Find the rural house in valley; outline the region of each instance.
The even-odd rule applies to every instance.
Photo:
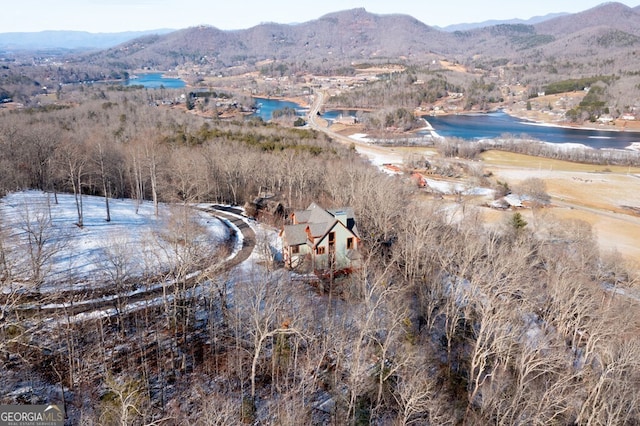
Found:
[[[358,250],[359,239],[353,211],[349,208],[326,210],[313,202],[307,209],[294,212],[291,217],[292,224],[284,226],[279,235],[282,239],[283,259],[287,268],[307,267],[314,271],[335,270],[346,270],[357,267],[359,259]]]

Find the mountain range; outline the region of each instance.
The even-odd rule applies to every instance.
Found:
[[[175,31],[175,29],[154,29],[156,30],[104,33],[94,33],[83,31],[50,30],[35,32],[12,32],[0,33],[0,50],[32,50],[55,49],[75,50],[90,49],[106,49],[142,36],[154,34],[162,35]],[[491,26],[505,24],[534,24],[560,16],[566,15],[566,13],[556,13],[542,16],[538,16],[525,20],[521,19],[501,20],[492,20],[475,23],[465,23],[455,24],[444,27],[433,27],[446,32],[464,31]]]
[[[552,13],[542,16],[537,16],[527,19],[493,20],[484,21],[475,23],[462,23],[449,25],[445,27],[435,27],[448,32],[463,31],[471,30],[486,27],[505,24],[518,24],[533,25],[554,18],[567,15],[569,13]]]
[[[636,50],[640,48],[640,7],[632,8],[612,1],[579,13],[559,16],[533,24],[499,24],[470,30],[449,32],[429,26],[410,16],[401,14],[383,15],[372,14],[361,8],[327,14],[318,19],[294,25],[270,23],[263,24],[244,30],[224,31],[208,26],[188,28],[161,35],[148,35],[81,58],[105,66],[132,68],[146,67],[157,68],[171,68],[187,64],[204,65],[220,69],[238,66],[251,66],[266,60],[313,64],[329,62],[347,64],[356,62],[391,61],[422,62],[444,57],[451,60],[489,65],[501,62],[539,63],[541,59],[558,63],[568,61],[583,64],[598,62],[629,70],[638,65]]]
[[[210,26],[200,26],[173,31],[167,30],[151,32],[107,48],[69,54],[65,59],[68,70],[64,82],[118,78],[133,70],[145,69],[164,70],[182,69],[195,82],[199,76],[242,73],[254,70],[293,75],[299,71],[330,74],[353,71],[360,64],[380,64],[395,63],[420,66],[429,73],[429,64],[435,64],[433,71],[445,78],[439,61],[464,65],[466,84],[477,78],[479,87],[489,88],[483,77],[502,76],[501,80],[542,88],[550,82],[607,76],[607,97],[618,101],[621,108],[637,103],[640,83],[640,6],[632,8],[620,3],[608,2],[579,13],[535,18],[529,23],[501,23],[469,29],[448,31],[427,25],[411,16],[402,14],[377,15],[360,8],[331,13],[307,22],[292,24],[265,23],[243,30],[224,31]],[[0,33],[0,45],[4,42]]]

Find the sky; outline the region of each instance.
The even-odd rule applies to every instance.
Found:
[[[289,23],[298,23],[316,19],[327,13],[362,7],[371,13],[382,14],[400,13],[410,15],[428,25],[442,27],[453,24],[480,22],[493,19],[502,20],[517,18],[524,19],[559,12],[577,13],[602,4],[606,0],[540,0],[523,2],[511,0],[448,0],[440,2],[419,0],[323,0],[316,2],[293,0],[12,0],[10,6],[5,5],[0,14],[0,32],[33,32],[47,30],[67,30],[86,31],[94,33],[107,32],[138,31],[157,29],[179,29],[201,25],[210,25],[224,30],[249,28],[264,22]],[[632,7],[640,5],[640,0],[622,0],[619,2]]]

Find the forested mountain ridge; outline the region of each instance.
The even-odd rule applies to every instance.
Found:
[[[639,8],[631,8],[620,3],[610,2],[575,14],[562,16],[536,24],[535,28],[540,33],[550,34],[558,37],[568,35],[590,28],[601,27],[605,27],[638,35],[640,34],[640,21]]]
[[[450,32],[459,31],[466,31],[491,26],[503,24],[519,24],[532,25],[551,19],[561,16],[567,15],[569,13],[552,13],[542,16],[537,16],[526,19],[520,19],[518,18],[506,20],[491,20],[473,23],[464,23],[454,24],[443,27],[438,27],[436,28]]]
[[[267,59],[312,63],[316,61],[349,63],[350,61],[391,60],[422,61],[434,55],[446,55],[462,61],[474,56],[497,59],[514,60],[534,54],[538,56],[562,55],[554,44],[563,44],[565,54],[571,57],[574,52],[590,47],[594,56],[609,58],[611,45],[632,49],[639,44],[636,37],[640,36],[640,12],[619,3],[606,3],[583,12],[562,16],[532,25],[520,24],[503,24],[467,31],[446,32],[427,25],[408,15],[379,15],[370,13],[361,8],[332,13],[315,20],[295,25],[271,23],[262,24],[245,30],[224,31],[211,27],[193,27],[157,37],[137,39],[90,56],[92,61],[113,65],[169,67],[206,60],[220,68],[241,64],[248,65]],[[594,32],[611,35],[612,40],[594,44],[592,39],[583,35]]]
[[[303,24],[289,25],[270,23],[262,24],[246,30],[224,31],[211,27],[203,26],[185,29],[164,36],[138,39],[90,56],[91,61],[104,63],[105,65],[126,64],[131,67],[173,67],[189,63],[206,63],[218,68],[240,65],[251,65],[267,59],[307,62],[311,63],[325,61],[345,63],[355,59],[366,60],[372,58],[395,59],[404,55],[422,57],[432,49],[449,42],[451,35],[428,26],[409,16],[403,15],[374,15],[361,8],[348,11],[333,13]]]

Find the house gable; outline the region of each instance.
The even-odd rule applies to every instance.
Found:
[[[295,261],[299,262],[301,257],[304,256],[310,259],[312,268],[316,270],[352,268],[359,258],[357,251],[359,241],[353,210],[349,208],[326,210],[313,203],[305,210],[296,211],[290,216],[293,224],[284,226],[281,235],[283,242],[283,256],[288,267],[292,267]]]
[[[352,237],[359,238],[340,221],[336,220],[326,231],[315,244],[316,246],[328,244],[329,234],[332,232],[336,232],[341,234],[339,235],[348,235],[344,238]]]

